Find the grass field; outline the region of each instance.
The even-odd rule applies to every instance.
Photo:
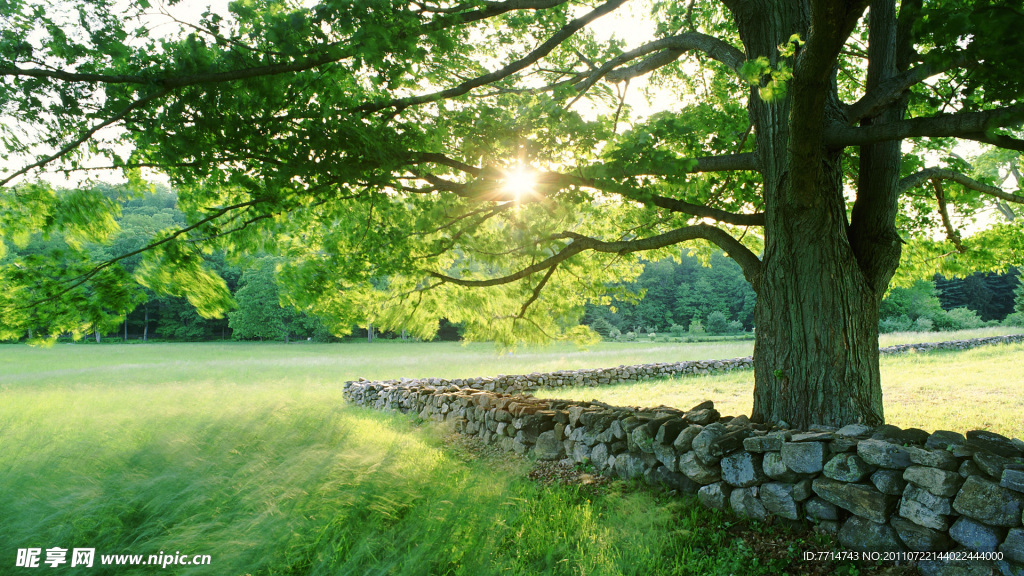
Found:
[[[154,574],[155,566],[99,565],[105,555],[211,555],[211,565],[168,567],[169,574],[263,574],[749,574],[802,573],[798,555],[821,542],[785,539],[768,554],[731,520],[683,499],[671,499],[618,484],[598,490],[569,487],[542,488],[522,476],[529,463],[503,457],[480,456],[446,446],[440,428],[344,405],[340,382],[359,377],[464,376],[747,355],[750,343],[723,344],[603,344],[586,353],[565,346],[496,356],[491,347],[448,344],[245,345],[239,344],[61,345],[46,350],[3,344],[0,353],[0,573],[15,573],[17,549],[52,548],[96,548],[94,568],[41,566],[51,574]],[[907,385],[887,389],[890,420],[903,418],[892,399],[903,405],[934,403],[946,396],[971,409],[987,396],[1019,415],[1024,347],[1016,345],[954,354],[918,354],[882,362],[888,378],[905,373]],[[674,388],[704,386],[720,405],[741,386],[732,374],[714,382],[680,381]],[[1006,432],[1000,410],[979,412],[978,423]],[[586,395],[616,393],[616,387],[585,390]],[[986,385],[965,393],[964,378]],[[858,573],[854,566],[831,567],[839,573]],[[922,428],[954,427],[945,419]]]

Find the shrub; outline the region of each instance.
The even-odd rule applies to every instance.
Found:
[[[636,333],[632,331],[630,331],[625,334],[625,340],[628,341],[635,341],[636,339]]]
[[[591,324],[591,328],[597,333],[604,338],[610,337],[610,333],[615,327],[607,320],[603,318],[599,318]]]
[[[979,328],[985,326],[985,323],[976,312],[964,307],[951,309],[946,313],[952,321],[954,330],[959,330]]]
[[[1008,315],[1003,321],[1003,325],[1005,326],[1024,327],[1024,312],[1015,312]]]
[[[934,322],[930,319],[922,316],[917,319],[914,324],[914,331],[919,332],[929,332],[933,330],[934,326]]]
[[[882,319],[879,323],[879,331],[882,333],[903,332],[910,331],[912,324],[908,316],[904,315],[897,317],[891,317]]]
[[[687,331],[686,327],[676,324],[672,324],[669,330],[672,336],[681,337],[685,335]]]
[[[622,335],[621,331],[617,327],[612,327],[608,333],[608,338],[612,340],[618,340]]]
[[[693,319],[690,324],[688,331],[690,335],[705,334],[706,330],[699,319]]]
[[[743,332],[743,326],[742,322],[738,321],[730,321],[728,324],[728,332],[733,333],[738,333]]]
[[[653,332],[648,333],[648,338],[653,341],[657,336],[657,334],[656,333],[652,331]]]

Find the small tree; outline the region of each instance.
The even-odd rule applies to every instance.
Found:
[[[707,316],[707,329],[710,333],[717,334],[722,334],[728,332],[728,322],[726,316],[721,312],[713,312]]]
[[[265,260],[258,268],[247,271],[243,274],[241,281],[242,286],[235,295],[239,307],[236,311],[229,313],[229,325],[233,332],[233,338],[240,340],[279,340],[287,337],[286,312],[280,305],[278,288],[274,280],[273,264]]]

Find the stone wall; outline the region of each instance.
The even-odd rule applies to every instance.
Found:
[[[917,562],[922,574],[1024,574],[1024,442],[983,431],[961,433],[853,425],[839,429],[785,430],[749,422],[746,417],[722,417],[710,401],[687,410],[622,408],[599,403],[546,400],[461,387],[455,385],[395,384],[362,381],[346,383],[345,398],[355,404],[382,410],[393,410],[451,423],[456,430],[502,448],[543,460],[567,459],[622,478],[636,478],[683,493],[693,493],[704,506],[732,510],[742,516],[763,520],[771,516],[796,522],[805,521],[836,534],[844,547],[863,552],[957,552],[968,559],[955,561],[934,558]]]
[[[454,386],[510,394],[532,391],[542,388],[553,388],[573,386],[594,386],[687,375],[704,375],[753,368],[753,357],[730,359],[647,364],[593,369],[565,370],[553,372],[452,379],[434,378],[391,380],[378,382],[387,385],[405,385]],[[941,342],[899,345],[879,349],[881,354],[897,354],[938,350],[960,350],[994,344],[1024,342],[1024,334]],[[368,382],[362,379],[358,382]]]

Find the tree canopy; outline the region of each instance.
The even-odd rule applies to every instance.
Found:
[[[102,239],[114,235],[116,202],[91,193],[58,194],[36,179],[43,174],[95,174],[117,169],[144,190],[144,171],[160,171],[176,186],[187,223],[162,231],[144,248],[58,270],[48,258],[6,261],[0,278],[4,333],[77,333],[133,302],[124,260],[142,255],[131,277],[150,289],[186,295],[204,315],[224,313],[229,295],[224,283],[203,264],[204,252],[282,254],[283,299],[332,321],[335,331],[365,323],[430,336],[442,316],[466,326],[467,336],[506,342],[589,336],[577,325],[585,303],[606,299],[611,281],[637,277],[639,255],[656,260],[686,244],[728,252],[757,293],[755,418],[795,423],[883,420],[876,354],[878,306],[899,267],[908,277],[1022,265],[1019,167],[1023,54],[1014,38],[1024,22],[1021,1],[945,0],[669,2],[660,0],[334,1],[237,0],[226,14],[208,10],[194,21],[157,2],[70,1],[8,0],[0,37],[0,132],[8,162],[1,180],[0,227],[4,242],[22,243],[30,232]],[[652,26],[644,40],[598,34],[595,24],[629,10]]]

